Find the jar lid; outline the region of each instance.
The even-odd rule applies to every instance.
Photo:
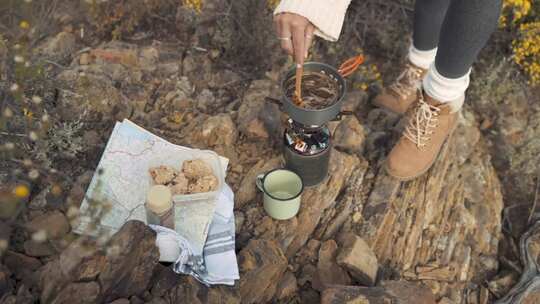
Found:
[[[149,190],[147,197],[147,207],[153,212],[159,214],[163,213],[169,210],[172,206],[172,194],[170,188],[166,186],[162,185],[153,185]]]

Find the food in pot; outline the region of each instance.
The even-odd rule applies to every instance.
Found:
[[[322,72],[308,71],[303,74],[301,89],[301,101],[296,96],[296,76],[293,76],[285,82],[285,95],[293,101],[298,106],[308,109],[323,109],[331,106],[338,101],[339,88],[337,80]]]

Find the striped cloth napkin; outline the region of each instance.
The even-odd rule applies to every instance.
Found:
[[[239,273],[235,250],[235,222],[233,209],[234,207],[234,195],[230,187],[225,184],[220,194],[203,251],[203,257],[194,255],[188,240],[172,230],[161,226],[151,225],[149,226],[157,232],[156,244],[160,250],[160,261],[174,261],[173,268],[175,272],[185,274],[191,275],[205,285],[210,285],[223,284],[232,286],[239,277]]]

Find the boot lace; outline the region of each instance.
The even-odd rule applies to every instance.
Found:
[[[425,102],[421,93],[419,93],[420,97],[419,98],[418,104],[413,113],[406,128],[405,129],[404,136],[416,145],[419,149],[424,149],[430,140],[435,128],[438,126],[438,116],[441,109]]]
[[[395,82],[391,84],[389,88],[394,92],[401,98],[405,98],[409,97],[412,92],[415,92],[419,85],[419,81],[421,80],[423,72],[422,69],[415,67],[410,64],[406,64],[405,70],[399,75]]]

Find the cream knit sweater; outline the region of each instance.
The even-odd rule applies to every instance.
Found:
[[[278,14],[283,12],[294,13],[306,17],[316,28],[315,34],[327,40],[336,41],[339,37],[347,8],[351,0],[282,0],[273,13]]]

